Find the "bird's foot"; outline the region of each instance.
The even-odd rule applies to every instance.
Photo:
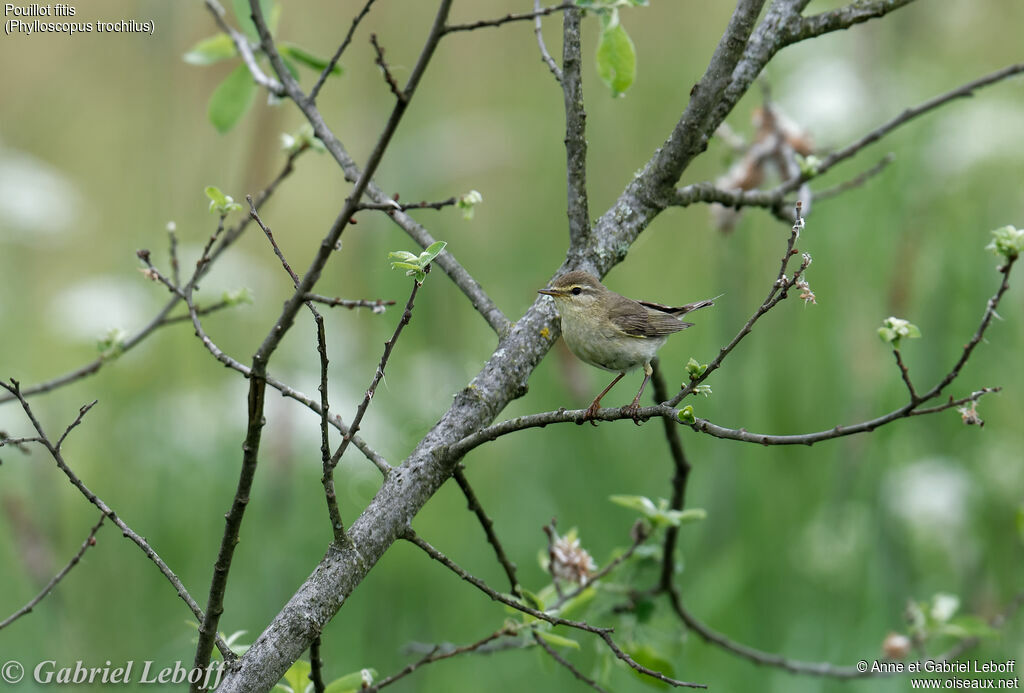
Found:
[[[640,426],[641,422],[639,415],[639,402],[635,400],[629,405],[624,407],[620,410],[623,415],[632,418],[635,425]]]
[[[582,418],[576,421],[577,425],[581,425],[588,420],[593,426],[597,427],[597,421],[595,419],[600,406],[599,400],[595,400],[585,412]]]

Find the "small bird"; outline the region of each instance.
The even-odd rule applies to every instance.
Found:
[[[562,334],[567,345],[576,356],[592,365],[618,374],[594,400],[583,416],[583,421],[594,419],[602,398],[627,372],[643,365],[645,376],[635,399],[622,411],[636,419],[640,398],[653,371],[650,363],[670,335],[693,325],[678,318],[696,309],[713,305],[714,299],[701,301],[677,307],[630,299],[607,289],[594,275],[577,269],[556,277],[549,288],[537,291],[553,298],[561,318]]]

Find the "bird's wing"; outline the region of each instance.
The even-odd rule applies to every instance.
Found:
[[[683,322],[668,312],[650,306],[640,302],[630,300],[629,302],[621,302],[612,309],[609,315],[611,322],[626,335],[639,338],[650,338],[663,337],[689,327],[692,323]]]
[[[698,309],[714,305],[714,301],[719,297],[713,299],[705,300],[695,302],[681,306],[674,307],[647,301],[637,301],[642,305],[652,309],[666,313],[673,314],[677,316],[681,316]]]

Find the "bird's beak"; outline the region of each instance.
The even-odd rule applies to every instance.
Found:
[[[560,296],[561,292],[551,289],[541,289],[537,293],[554,297],[555,296]]]

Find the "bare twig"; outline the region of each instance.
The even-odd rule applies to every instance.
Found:
[[[667,199],[667,205],[684,206],[697,202],[715,202],[732,207],[755,206],[771,209],[779,205],[787,194],[794,191],[807,181],[824,173],[906,123],[953,100],[970,96],[977,90],[1024,72],[1024,63],[1019,63],[988,74],[905,110],[897,116],[848,145],[824,157],[812,171],[806,171],[770,190],[753,190],[749,191],[723,190],[709,183],[698,183],[678,189]]]
[[[682,446],[677,426],[671,421],[663,416],[662,420],[666,439],[673,463],[672,492],[669,507],[673,510],[683,510],[688,479],[692,468]],[[679,527],[674,525],[667,528],[663,546],[662,569],[659,583],[660,589],[667,589],[671,584],[675,569],[675,552],[678,539]],[[652,383],[654,388],[653,393],[656,402],[666,401],[668,395],[668,391],[659,361],[652,362],[653,370]]]
[[[600,635],[610,633],[612,629],[592,626],[584,622],[568,620],[533,608],[524,604],[517,600],[498,592],[490,587],[482,580],[470,574],[442,553],[420,537],[413,530],[409,529],[400,537],[419,547],[433,559],[437,561],[459,576],[463,580],[473,585],[486,594],[493,600],[556,626],[560,625]]]
[[[525,605],[516,600],[495,591],[484,582],[467,572],[409,529],[402,537],[423,549],[430,557],[446,566],[464,580],[475,586],[494,600],[553,625],[562,625],[595,634],[601,638],[616,657],[638,672],[673,686],[680,687],[706,688],[705,685],[686,682],[671,678],[638,663],[618,646],[611,637],[612,629],[592,626],[584,622],[568,620]]]
[[[566,10],[563,16],[563,60],[562,83],[565,117],[566,121],[565,136],[567,188],[567,209],[569,228],[570,248],[582,249],[587,247],[592,230],[590,221],[586,182],[586,116],[584,108],[581,68],[581,39],[580,30],[582,10],[575,7]]]
[[[697,387],[719,368],[726,357],[750,332],[758,320],[788,296],[788,292],[799,280],[802,274],[810,264],[810,257],[805,255],[800,267],[791,278],[787,278],[786,271],[790,260],[796,252],[795,244],[804,225],[801,215],[801,204],[798,200],[795,209],[795,221],[792,226],[785,251],[780,262],[780,269],[765,299],[730,342],[722,348],[700,376],[694,378],[671,399],[667,403],[671,406],[675,406],[685,397],[695,392]]]
[[[889,153],[873,166],[854,177],[824,190],[813,193],[813,201],[818,202],[823,201],[840,195],[852,189],[862,186],[868,181],[882,172],[895,160],[895,156],[891,153]]]
[[[559,84],[562,84],[562,72],[550,54],[547,48],[543,37],[542,28],[542,16],[536,13],[541,11],[540,0],[534,0],[534,10],[535,14],[534,23],[534,30],[539,50],[543,61],[548,67]]]
[[[400,203],[394,199],[390,199],[384,202],[363,202],[359,204],[358,210],[373,210],[389,212],[399,211],[403,212],[414,209],[430,209],[439,210],[449,206],[455,206],[458,202],[458,197],[451,197],[444,200],[430,202],[426,201],[422,201],[414,203]]]
[[[327,351],[324,321],[321,315],[314,311],[317,334],[317,348],[320,365],[320,383],[318,388],[320,393],[320,417],[322,475],[321,480],[324,490],[334,541],[339,544],[348,541],[340,514],[334,480],[334,469],[331,463],[331,451],[329,435],[330,420],[328,394],[328,367],[329,361]]]
[[[321,637],[317,636],[312,642],[310,648],[310,669],[309,678],[313,684],[315,693],[324,693],[326,687],[323,678],[322,668],[323,664],[320,652],[321,648]]]
[[[204,621],[204,613],[177,576],[143,537],[126,524],[108,505],[88,488],[67,464],[60,449],[52,443],[21,391],[18,381],[11,379],[10,384],[0,381],[0,387],[8,391],[12,397],[18,401],[38,434],[40,444],[44,446],[61,471],[86,499],[95,506],[120,529],[123,535],[137,545],[156,566],[175,589],[178,595],[186,604],[200,623]],[[227,662],[233,660],[237,657],[219,636],[216,636],[215,643]],[[78,417],[64,432],[62,440],[71,429],[79,424],[87,413],[97,402],[93,402],[80,408]]]
[[[482,505],[476,496],[465,475],[463,468],[459,465],[454,472],[453,476],[466,498],[469,510],[474,512],[484,531],[488,541],[491,545],[498,561],[505,572],[510,584],[510,591],[517,596],[522,596],[516,573],[516,566],[509,558],[494,530],[493,522],[483,509]]]
[[[367,0],[364,6],[354,18],[345,37],[321,73],[309,94],[309,100],[314,103],[318,95],[326,80],[333,71],[345,50],[351,42],[357,27],[369,12],[375,0]]]
[[[22,389],[22,396],[27,397],[52,391],[96,373],[112,359],[101,357],[53,379]],[[124,341],[119,347],[119,353],[123,354],[135,347],[155,331],[161,327],[189,319],[185,316],[168,317],[170,313],[181,299],[180,292],[172,291],[173,296],[148,324]],[[212,251],[209,259],[200,273],[200,279],[208,271],[212,263],[240,237],[249,223],[249,218],[245,217],[234,227],[226,231],[222,236],[219,243]],[[272,182],[256,196],[256,205],[261,204],[271,197],[281,183],[293,172],[295,160],[309,147],[302,147],[293,152],[287,157],[285,165]],[[0,404],[15,400],[13,396],[8,393],[0,394]],[[205,309],[195,309],[200,316],[216,309],[212,307]],[[178,281],[172,281],[171,285],[177,285]]]
[[[349,431],[343,437],[342,441],[328,462],[325,462],[325,470],[333,470],[337,465],[344,454],[353,437],[358,431],[362,420],[374,395],[376,389],[384,375],[384,372],[394,346],[405,327],[411,319],[415,299],[421,284],[414,279],[411,292],[402,315],[391,338],[385,342],[385,347],[373,377],[349,427]],[[427,272],[431,271],[429,263],[423,271]]]
[[[260,68],[247,38],[228,24],[225,19],[225,9],[215,0],[205,0],[206,5],[220,29],[230,37],[244,63],[252,76],[255,83],[277,96],[285,96],[285,89],[280,82],[269,76]]]
[[[23,606],[0,623],[1,630],[26,614],[30,613],[79,562],[87,550],[96,544],[95,536],[107,517],[101,513],[99,520],[91,529],[87,537],[71,560],[57,573],[38,594]],[[43,442],[38,437],[33,442]]]
[[[344,299],[336,297],[332,298],[313,293],[306,293],[306,299],[332,307],[341,307],[350,309],[361,308],[370,308],[376,313],[383,313],[386,307],[395,305],[395,300],[373,299]]]
[[[374,693],[412,673],[417,669],[425,665],[464,654],[478,651],[498,639],[515,635],[515,631],[510,626],[505,626],[497,631],[471,644],[444,650],[436,646],[427,654],[419,660],[408,665],[395,674],[391,675],[364,689],[365,693]]]
[[[558,12],[575,8],[573,3],[567,2],[559,5],[542,8],[529,13],[511,13],[499,18],[446,26],[445,33],[451,33],[476,30],[482,28],[499,27],[511,22],[531,20]]]
[[[600,693],[608,693],[597,682],[583,674],[576,667],[563,657],[550,645],[541,636],[535,629],[531,633],[534,640],[550,657],[573,674],[573,676],[587,685]]]
[[[780,668],[793,673],[848,679],[872,676],[871,672],[861,672],[855,667],[842,667],[826,662],[808,662],[790,659],[777,654],[763,651],[738,643],[708,627],[687,611],[681,601],[678,591],[674,585],[669,585],[666,589],[673,610],[684,624],[705,640],[731,653],[756,664]]]
[[[375,62],[380,69],[392,93],[398,101],[403,103],[407,101],[407,97],[398,84],[384,58],[384,50],[378,42],[376,34],[370,34],[370,41],[375,51],[376,55]]]
[[[910,377],[909,371],[902,359],[901,353],[898,348],[894,348],[893,353],[902,378],[907,388],[910,399],[912,405],[916,406],[921,400],[914,387]]]

